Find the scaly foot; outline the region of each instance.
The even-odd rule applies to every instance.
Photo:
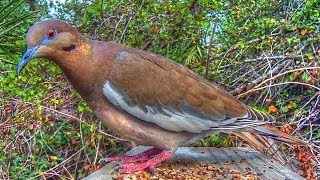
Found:
[[[145,162],[133,164],[126,164],[122,165],[119,171],[121,173],[130,173],[135,172],[141,170],[148,169],[152,169],[158,165],[162,162],[166,160],[171,158],[173,155],[174,154],[170,151],[163,150],[162,152],[156,155],[152,158],[148,160]]]
[[[123,163],[128,163],[140,161],[144,161],[150,159],[150,157],[158,154],[162,152],[162,150],[156,148],[152,148],[143,152],[133,156],[129,156],[125,155],[121,156],[109,157],[105,158],[106,163],[107,162],[116,161],[121,161]]]

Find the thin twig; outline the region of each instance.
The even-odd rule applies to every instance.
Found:
[[[265,57],[261,57],[253,59],[248,59],[243,61],[246,62],[254,62],[264,60],[270,60],[283,59],[281,60],[290,59],[299,59],[303,57],[306,57],[306,55],[299,55],[295,56],[277,56]]]
[[[269,85],[262,87],[254,89],[252,89],[244,93],[238,95],[237,98],[243,97],[244,96],[255,91],[256,91],[267,88],[281,85],[292,84],[296,84],[308,86],[313,88],[319,91],[320,93],[320,88],[315,86],[311,84],[298,82],[283,82],[285,83],[280,83]]]
[[[89,144],[85,145],[79,150],[75,153],[60,163],[53,167],[42,173],[38,173],[40,174],[30,179],[37,179],[41,176],[48,173],[48,172],[53,171],[57,168],[61,166],[70,160],[79,153],[83,150],[88,146],[88,145]]]
[[[300,68],[287,71],[276,75],[263,81],[259,84],[254,87],[250,90],[244,93],[237,95],[238,98],[240,98],[247,94],[252,92],[255,91],[256,91],[256,89],[260,87],[267,82],[273,80],[286,74],[298,71],[310,70],[315,69],[320,69],[320,67],[303,67],[305,68]],[[242,89],[238,88],[237,89],[231,92],[233,94],[238,91]],[[315,89],[317,89],[316,85],[315,87],[314,85]],[[249,84],[252,84],[256,81],[253,82]]]
[[[213,38],[215,34],[217,25],[218,22],[216,20],[212,31],[212,33],[210,39],[208,50],[207,58],[206,62],[205,77],[207,80],[208,78],[209,69],[210,59],[211,52],[212,50]]]
[[[230,93],[234,95],[238,94],[242,92],[247,89],[249,89],[255,85],[259,83],[264,79],[271,74],[273,74],[278,73],[281,68],[285,66],[286,66],[287,63],[292,63],[290,62],[284,62],[276,66],[267,73],[266,73],[253,81],[247,84],[245,84],[239,87],[231,92]]]

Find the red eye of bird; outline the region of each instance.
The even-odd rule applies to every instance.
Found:
[[[51,29],[47,31],[47,37],[50,39],[54,38],[56,34],[56,31],[53,29]]]

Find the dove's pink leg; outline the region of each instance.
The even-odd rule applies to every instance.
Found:
[[[158,165],[162,162],[172,157],[173,155],[174,154],[170,151],[163,150],[162,152],[156,155],[152,158],[146,161],[146,162],[134,164],[126,164],[122,165],[120,170],[118,171],[121,173],[130,173],[135,172],[141,170],[148,169],[152,169]]]
[[[105,158],[106,163],[107,162],[116,161],[120,161],[124,163],[128,163],[140,161],[147,160],[152,156],[156,155],[162,152],[162,150],[156,148],[152,148],[143,152],[133,156],[129,156],[125,155],[121,156],[109,157]]]

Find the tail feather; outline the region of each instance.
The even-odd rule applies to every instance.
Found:
[[[294,137],[288,134],[282,132],[276,128],[269,125],[262,125],[260,126],[252,127],[253,132],[261,135],[269,137],[276,140],[292,144],[304,145],[308,146],[309,144],[309,143],[302,140]]]

